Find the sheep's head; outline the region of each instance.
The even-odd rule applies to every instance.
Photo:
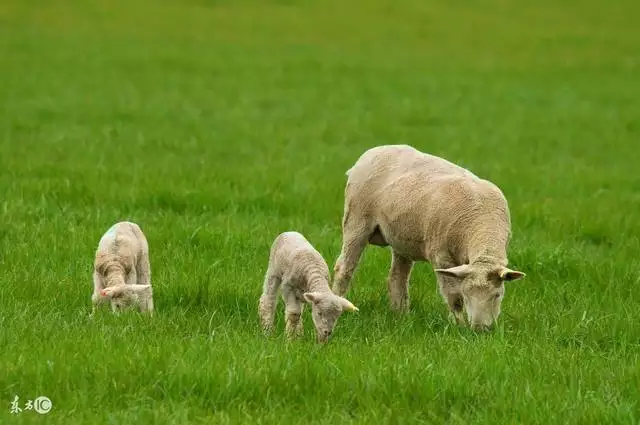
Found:
[[[436,273],[455,278],[460,281],[460,286],[468,321],[471,327],[476,330],[486,330],[492,326],[500,314],[502,301],[505,289],[503,283],[520,279],[526,276],[523,272],[511,270],[503,266],[477,263],[472,265],[466,264],[446,269],[434,269]]]
[[[151,295],[151,285],[142,285],[134,284],[130,285],[124,284],[104,288],[99,295],[111,301],[112,305],[116,306],[118,309],[122,309],[134,306],[139,305],[142,300]]]
[[[331,292],[308,292],[303,295],[306,301],[311,304],[312,312],[312,318],[316,329],[317,339],[318,343],[326,343],[331,335],[339,317],[345,311],[355,312],[359,310],[348,300]]]

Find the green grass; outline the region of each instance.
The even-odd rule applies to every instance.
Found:
[[[469,1],[293,1],[133,0],[126,2],[5,0],[0,11],[0,424],[98,424],[311,423],[635,424],[640,422],[640,291],[639,277],[640,191],[640,33],[637,26],[638,2],[630,1]],[[397,317],[389,311],[385,280],[390,260],[389,251],[368,247],[348,296],[362,311],[341,317],[332,343],[322,348],[315,344],[309,314],[305,315],[305,337],[290,344],[283,337],[282,303],[277,313],[278,335],[265,339],[259,330],[256,310],[270,245],[279,232],[296,229],[306,235],[333,267],[341,243],[340,226],[346,169],[370,146],[403,142],[452,160],[497,183],[509,198],[514,235],[510,250],[511,265],[527,273],[527,279],[508,286],[499,328],[485,336],[449,325],[429,264],[419,263],[412,274],[410,315]],[[157,314],[151,321],[134,314],[89,318],[93,256],[99,237],[114,222],[127,219],[139,223],[149,238]],[[10,416],[10,402],[16,394],[24,401],[46,394],[54,408],[46,417],[32,411]]]

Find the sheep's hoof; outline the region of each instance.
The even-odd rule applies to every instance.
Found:
[[[466,325],[466,321],[463,314],[462,313],[450,311],[448,315],[449,320],[454,324],[458,326],[464,326]]]

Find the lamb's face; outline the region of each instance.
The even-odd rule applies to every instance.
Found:
[[[103,289],[101,295],[110,301],[113,307],[119,310],[121,310],[139,306],[141,302],[145,300],[150,294],[151,289],[150,285],[118,285]]]
[[[344,311],[359,311],[354,305],[344,298],[336,295],[331,292],[311,292],[304,295],[305,300],[311,304],[312,312],[312,319],[316,328],[317,342],[322,343],[326,343],[331,335],[339,318]]]
[[[488,330],[495,322],[501,313],[501,304],[505,290],[504,282],[522,279],[526,274],[511,270],[505,267],[486,264],[478,264],[470,265],[466,264],[448,269],[435,269],[436,272],[459,280],[460,288],[469,324],[475,330]]]

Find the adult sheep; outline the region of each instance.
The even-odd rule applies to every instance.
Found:
[[[506,250],[511,236],[510,215],[507,202],[501,190],[494,184],[442,158],[421,152],[408,145],[386,145],[372,148],[366,151],[347,172],[344,212],[342,224],[343,236],[341,252],[335,264],[333,292],[342,297],[347,292],[355,269],[367,244],[391,248],[392,259],[388,277],[388,289],[392,310],[407,312],[409,305],[408,283],[414,261],[429,261],[434,268],[440,291],[450,310],[450,314],[458,324],[465,324],[465,315],[472,329],[486,329],[492,326],[499,315],[504,292],[504,282],[517,280],[526,276],[522,272],[509,269]]]

